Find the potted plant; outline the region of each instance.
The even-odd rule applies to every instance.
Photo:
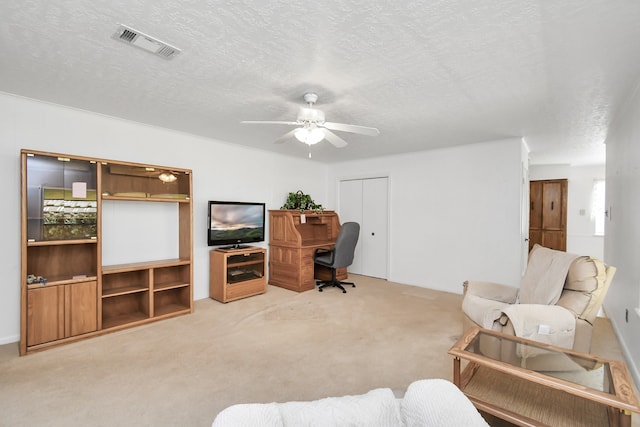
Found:
[[[323,209],[322,205],[315,203],[310,195],[303,193],[300,189],[296,192],[290,192],[285,203],[281,208],[282,209],[300,210],[301,212],[305,210],[312,210],[317,213],[322,213]]]

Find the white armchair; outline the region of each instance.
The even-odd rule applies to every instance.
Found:
[[[615,273],[615,267],[605,265],[598,259],[586,256],[580,256],[550,249],[535,244],[529,255],[527,269],[519,288],[488,282],[464,282],[463,314],[463,330],[477,326],[586,353],[590,352],[593,324]],[[496,347],[501,344],[496,340],[484,344],[482,351],[501,358],[510,357],[512,364],[527,356],[527,367],[536,370],[567,369],[550,355],[541,356],[518,354],[505,354],[505,349]]]

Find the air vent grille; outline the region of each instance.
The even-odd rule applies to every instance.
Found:
[[[127,29],[124,29],[124,30],[120,36],[120,39],[124,41],[131,42],[133,42],[134,38],[138,35],[136,33]]]
[[[115,39],[144,50],[166,59],[171,59],[182,51],[178,48],[146,34],[124,25],[120,25],[116,31],[111,37]]]

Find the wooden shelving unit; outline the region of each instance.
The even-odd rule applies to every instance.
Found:
[[[265,261],[266,250],[257,246],[243,249],[215,249],[210,251],[210,297],[224,303],[266,292]]]
[[[21,151],[22,178],[22,293],[20,354],[155,320],[193,312],[192,230],[192,179],[190,170],[26,150]],[[178,207],[178,258],[116,265],[102,265],[102,233],[118,230],[102,230],[102,200],[158,202],[176,203]],[[44,277],[46,283],[26,283],[28,274]]]

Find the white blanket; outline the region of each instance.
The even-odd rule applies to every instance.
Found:
[[[556,304],[559,299],[562,292],[571,263],[578,257],[577,255],[551,249],[536,245],[530,253],[526,271],[521,283],[519,295],[519,302],[523,304],[539,304],[552,305]]]
[[[507,316],[513,325],[516,336],[569,349],[573,348],[576,324],[575,317],[570,311],[560,306],[551,305],[529,304],[517,304],[504,308],[503,312]],[[517,351],[518,356],[524,359],[535,356],[546,351],[540,351],[530,346],[518,346]]]

